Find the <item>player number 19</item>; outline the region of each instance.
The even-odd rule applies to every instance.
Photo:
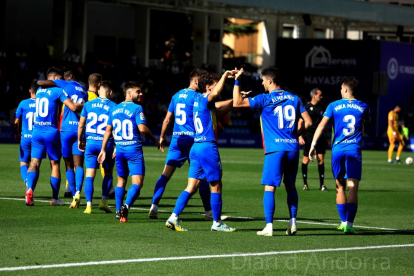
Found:
[[[292,128],[294,124],[296,118],[295,109],[292,105],[288,105],[284,106],[277,106],[274,110],[274,115],[276,115],[277,113],[278,119],[278,128],[280,129],[284,129],[284,120],[288,121],[289,124],[288,124],[287,128]]]

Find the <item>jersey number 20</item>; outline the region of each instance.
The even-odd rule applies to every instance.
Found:
[[[120,140],[132,140],[133,138],[133,124],[131,120],[126,119],[121,122],[119,119],[115,119],[114,121],[113,119],[114,132],[113,130],[114,139],[119,141]],[[121,131],[121,136],[117,134]]]

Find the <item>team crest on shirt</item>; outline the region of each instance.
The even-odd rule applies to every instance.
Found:
[[[145,120],[145,117],[143,112],[140,112],[140,118],[141,120]]]

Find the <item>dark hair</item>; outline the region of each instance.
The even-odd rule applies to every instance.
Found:
[[[62,76],[62,74],[61,70],[55,67],[50,67],[47,71],[47,77],[52,76],[50,75],[54,74]]]
[[[88,79],[88,81],[89,85],[94,86],[95,86],[100,83],[102,82],[102,75],[101,75],[97,73],[93,73],[92,75],[91,73]]]
[[[101,87],[103,87],[106,91],[107,97],[109,92],[109,91],[113,90],[113,85],[111,81],[102,81],[101,83]]]
[[[263,69],[261,73],[262,76],[265,76],[271,79],[275,84],[280,86],[280,75],[279,70],[275,67],[268,67],[264,69]]]
[[[134,88],[136,87],[140,88],[143,86],[140,83],[132,81],[128,81],[124,86],[123,90],[124,94],[125,97],[126,95],[126,93],[128,89]]]
[[[39,87],[38,83],[37,85],[37,80],[34,80],[31,84],[30,88],[32,93],[36,94],[37,90]]]
[[[211,85],[215,82],[218,82],[220,78],[219,77],[217,74],[213,73],[204,72],[199,78],[198,84],[199,92],[203,93],[206,92],[206,87],[207,85]]]
[[[311,90],[310,95],[312,97],[316,95],[317,95],[317,91],[320,90],[319,88],[315,88]]]
[[[197,78],[202,77],[200,76],[207,71],[200,69],[193,69],[195,70],[191,71],[189,77],[189,78],[191,82],[194,78],[199,77]]]
[[[347,86],[352,93],[354,95],[357,91],[359,85],[359,81],[356,78],[352,77],[344,77],[346,78],[342,79],[341,85],[343,85]]]
[[[69,76],[67,75],[72,75],[74,80],[78,79],[77,78],[77,75],[78,71],[76,69],[72,68],[68,67],[70,68],[66,68],[62,71],[64,72],[64,77]]]

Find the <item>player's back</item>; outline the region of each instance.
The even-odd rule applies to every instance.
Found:
[[[101,98],[99,97],[95,99],[87,102],[84,106],[82,110],[81,116],[86,118],[86,130],[85,128],[86,139],[89,141],[102,141],[106,128],[111,109],[117,104],[106,98]]]
[[[30,98],[22,101],[21,102],[16,110],[16,112],[15,117],[20,119],[22,122],[22,131],[21,133],[22,137],[27,138],[31,138],[36,110],[36,99],[34,98]]]
[[[195,131],[193,117],[193,109],[195,97],[199,94],[190,88],[186,88],[179,91],[173,96],[170,105],[168,109],[169,112],[173,113],[175,118],[173,132],[173,138],[178,138],[182,137],[187,140],[189,137],[193,139],[195,134]]]
[[[388,121],[392,121],[392,125],[393,125],[395,131],[398,131],[399,123],[398,124],[399,120],[399,116],[398,113],[397,113],[392,110],[388,113]],[[389,125],[388,126],[388,130],[391,131],[391,129]]]
[[[83,104],[88,101],[88,95],[86,89],[82,85],[75,81],[55,80],[56,85],[64,89],[67,93],[72,101],[72,102],[76,103]],[[77,132],[79,120],[79,115],[75,112],[74,112],[67,108],[64,108],[64,111],[62,120],[61,131]]]
[[[128,150],[141,149],[142,143],[140,133],[138,126],[140,124],[145,124],[145,117],[141,106],[130,101],[125,101],[117,105],[112,108],[108,122],[109,125],[110,123],[113,127],[113,135],[115,142],[117,146]]]
[[[208,98],[209,94],[197,94],[194,102],[193,115],[194,125],[196,132],[194,140],[195,143],[206,142],[217,142],[217,130],[216,115],[215,102],[213,101],[208,102]]]
[[[323,116],[333,119],[334,133],[333,150],[357,150],[361,148],[361,143],[363,131],[363,124],[364,120],[369,120],[370,116],[368,105],[361,101],[353,99],[342,99],[329,104]]]
[[[56,87],[51,88],[38,88],[36,95],[36,106],[35,121],[35,125],[34,129],[44,131],[57,131],[58,114],[58,110],[59,104],[69,98],[67,93],[63,89]]]
[[[306,110],[300,98],[287,91],[276,89],[267,94],[262,94],[253,98],[249,98],[250,107],[261,109],[261,124],[264,140],[265,154],[277,151],[295,151],[299,150],[299,146],[297,138],[297,125],[302,113],[306,111]]]

